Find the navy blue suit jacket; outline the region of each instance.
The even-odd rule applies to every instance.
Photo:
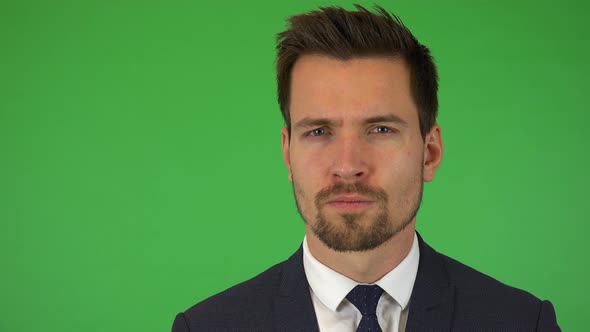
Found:
[[[420,252],[419,268],[410,300],[406,331],[559,331],[553,306],[549,301],[542,301],[529,293],[506,285],[435,251],[418,236]],[[252,279],[230,288],[199,303],[184,312],[177,315],[172,328],[172,332],[220,331],[319,331],[318,325],[303,266],[302,247],[287,260],[274,266]]]

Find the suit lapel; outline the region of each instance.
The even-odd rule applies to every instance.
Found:
[[[276,331],[319,331],[317,320],[306,277],[303,265],[303,251],[301,246],[297,252],[284,262],[282,270],[281,283],[278,294],[274,298],[274,311]]]
[[[450,284],[446,270],[441,256],[424,242],[418,233],[420,252],[420,261],[417,275],[410,301],[408,319],[406,327],[406,331],[450,331],[453,315],[455,291],[453,286]]]
[[[448,277],[441,255],[425,243],[418,233],[420,252],[420,260],[417,274],[409,305],[409,312],[406,327],[406,332],[419,331],[450,331],[452,322],[455,292],[454,286],[450,284]],[[317,320],[303,266],[303,252],[301,246],[297,252],[284,262],[281,277],[281,283],[278,294],[273,297],[274,306],[275,326],[277,331],[319,331]]]

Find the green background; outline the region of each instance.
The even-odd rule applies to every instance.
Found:
[[[0,13],[0,331],[168,331],[176,313],[287,258],[299,246],[305,230],[296,210],[280,151],[281,117],[276,100],[274,70],[274,34],[284,29],[285,17],[331,3],[352,8],[350,1],[266,1],[1,1]],[[446,151],[444,161],[435,181],[426,185],[423,205],[418,217],[418,230],[433,247],[508,284],[525,289],[554,303],[559,323],[565,331],[582,331],[587,326],[589,285],[587,193],[589,182],[587,82],[589,75],[588,1],[482,1],[398,0],[379,3],[401,16],[420,41],[431,48],[440,71],[440,117]],[[357,1],[369,7],[374,1]]]

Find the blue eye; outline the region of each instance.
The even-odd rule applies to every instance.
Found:
[[[317,128],[312,130],[306,135],[310,136],[319,137],[317,136],[322,136],[326,134],[326,129],[324,128]]]
[[[391,128],[383,126],[376,126],[378,127],[374,127],[372,131],[381,134],[389,134],[394,132],[395,131]]]

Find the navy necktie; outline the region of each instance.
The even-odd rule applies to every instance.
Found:
[[[362,318],[356,332],[381,332],[382,330],[379,325],[376,313],[376,308],[379,300],[383,292],[383,289],[376,285],[358,285],[345,297],[362,313]]]

